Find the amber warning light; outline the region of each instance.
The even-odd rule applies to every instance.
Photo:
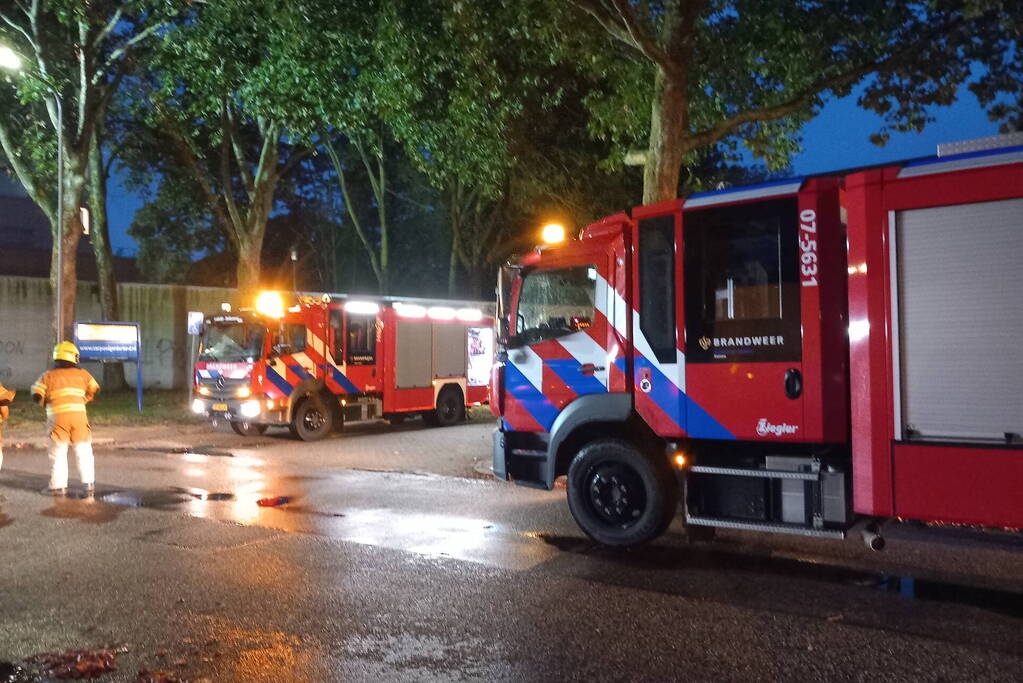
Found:
[[[549,244],[557,244],[565,241],[566,237],[566,231],[564,226],[558,223],[548,223],[542,227],[542,238],[544,243]]]
[[[285,311],[283,299],[279,293],[272,291],[264,291],[257,296],[255,304],[256,311],[261,314],[273,318],[283,318]]]

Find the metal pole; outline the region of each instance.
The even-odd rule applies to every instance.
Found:
[[[61,96],[55,91],[51,90],[56,104],[57,116],[57,209],[56,214],[57,220],[56,241],[56,283],[55,291],[56,323],[56,343],[63,341],[64,330],[63,319],[63,234],[64,230],[63,183],[64,164],[63,159],[63,118]]]

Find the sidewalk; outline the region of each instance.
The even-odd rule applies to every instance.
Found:
[[[168,424],[141,426],[137,425],[93,425],[93,444],[97,446],[120,446],[162,448],[185,447],[194,442],[194,436],[202,435],[204,442],[212,439],[219,442],[234,442],[241,438],[233,434],[229,429],[213,430],[207,422],[197,424]],[[5,449],[46,450],[49,446],[49,438],[44,424],[30,423],[5,428]]]

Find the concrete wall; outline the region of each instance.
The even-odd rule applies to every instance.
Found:
[[[234,301],[234,289],[138,284],[120,284],[119,289],[122,321],[140,322],[143,345],[143,386],[158,388],[186,387],[190,373],[188,365],[189,340],[186,330],[187,311],[215,312],[223,301]],[[0,276],[0,382],[10,387],[26,389],[51,362],[52,343],[50,329],[53,308],[49,282],[41,278]],[[78,320],[100,320],[97,286],[91,282],[79,282],[76,316]],[[133,364],[125,364],[127,380],[134,386],[135,373]],[[89,369],[98,375],[99,367],[88,364]]]

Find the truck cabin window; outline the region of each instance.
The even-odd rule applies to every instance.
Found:
[[[214,322],[207,323],[202,335],[198,360],[206,362],[255,362],[263,355],[264,329],[258,326],[239,321],[226,323]]]
[[[794,197],[748,204],[696,210],[686,215],[685,225],[687,362],[769,362],[799,360],[801,354],[801,337],[797,207]]]
[[[355,365],[371,364],[375,363],[376,321],[376,316],[349,315],[347,322],[347,363]]]
[[[594,313],[597,271],[593,264],[562,269],[534,271],[527,274],[521,287],[516,316],[516,345],[529,344],[566,335],[585,329],[591,325]]]
[[[283,341],[287,348],[289,353],[297,353],[305,351],[306,347],[306,325],[289,323],[284,325]]]

